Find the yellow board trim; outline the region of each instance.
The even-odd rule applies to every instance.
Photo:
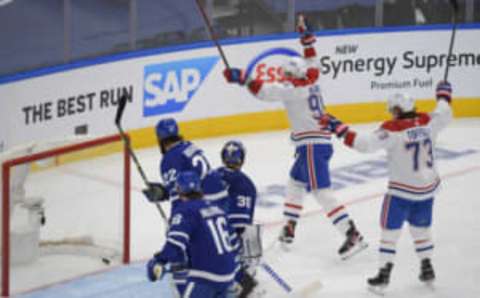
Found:
[[[194,139],[215,137],[220,136],[288,129],[289,127],[288,119],[284,110],[272,111],[242,114],[182,122],[179,124],[181,133],[186,139]],[[378,122],[387,120],[390,116],[387,111],[385,102],[371,102],[365,103],[330,105],[327,108],[330,113],[347,123],[359,123]],[[456,98],[453,103],[454,117],[480,117],[480,98],[468,98],[462,99]],[[134,148],[142,148],[155,146],[157,143],[153,126],[149,127],[130,131],[132,142]],[[429,112],[433,110],[435,106],[435,100],[416,100],[417,110]]]
[[[188,140],[215,137],[219,136],[261,132],[266,131],[283,130],[289,128],[287,116],[284,110],[271,111],[233,115],[220,117],[215,117],[199,120],[188,121],[179,123],[181,134]],[[387,111],[385,103],[379,102],[332,105],[328,106],[328,112],[334,115],[346,123],[358,123],[379,122],[387,120],[390,116]],[[120,152],[122,146],[118,143],[112,144],[68,155],[58,158],[53,165],[57,165],[102,156],[116,152]],[[480,117],[480,98],[472,99],[473,98],[460,99],[456,98],[453,104],[454,117]],[[157,142],[153,126],[139,129],[131,130],[128,132],[131,138],[133,148],[137,149],[157,146]],[[433,110],[435,106],[435,100],[416,100],[417,110],[429,112]],[[42,169],[48,168],[43,165]]]

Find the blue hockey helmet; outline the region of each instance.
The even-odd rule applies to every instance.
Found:
[[[159,121],[156,126],[156,131],[157,137],[161,139],[165,139],[171,137],[177,136],[179,135],[179,131],[177,123],[174,118],[167,118]]]
[[[222,162],[226,165],[234,165],[241,166],[243,163],[245,158],[246,152],[246,151],[243,145],[240,141],[231,140],[224,144],[221,153]]]
[[[202,193],[201,182],[199,175],[196,172],[192,171],[183,171],[185,172],[180,172],[177,177],[176,182],[177,191],[181,194],[198,193]]]

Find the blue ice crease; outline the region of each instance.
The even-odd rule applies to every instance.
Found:
[[[173,297],[166,279],[153,283],[148,281],[145,274],[144,262],[127,266],[122,266],[117,269],[84,277],[60,284],[54,285],[50,287],[25,294],[13,296],[20,298],[71,298],[82,297],[105,298],[109,297],[122,298],[140,297],[145,298],[153,297],[158,298],[173,298]]]

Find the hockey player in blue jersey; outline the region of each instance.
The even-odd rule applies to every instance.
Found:
[[[167,233],[167,240],[162,250],[156,254],[147,264],[147,275],[150,281],[155,281],[161,278],[167,269],[167,263],[171,268],[186,267],[188,272],[186,289],[182,297],[189,298],[222,298],[227,297],[228,288],[232,285],[237,269],[237,264],[235,260],[238,247],[238,240],[222,209],[203,198],[200,176],[195,171],[187,171],[178,173],[175,185],[181,203],[177,205],[172,215],[171,224]]]
[[[163,201],[169,199],[172,204],[172,208],[174,208],[178,199],[174,187],[177,175],[179,172],[191,170],[196,172],[200,176],[205,199],[215,203],[225,209],[228,207],[228,194],[226,187],[218,173],[211,170],[210,164],[201,149],[195,146],[192,142],[184,140],[180,134],[178,126],[176,122],[173,118],[167,118],[159,121],[156,127],[156,134],[160,149],[163,156],[160,165],[160,174],[163,181],[162,185],[166,188],[168,195],[160,198],[153,195],[153,193],[146,194],[150,201]]]
[[[217,169],[225,182],[226,182],[230,199],[228,215],[229,221],[235,230],[241,241],[244,244],[241,250],[242,262],[242,269],[236,277],[242,288],[239,297],[242,298],[247,297],[259,283],[254,278],[257,262],[261,255],[261,248],[260,236],[256,227],[252,226],[254,215],[257,192],[255,185],[252,181],[241,169],[244,163],[246,152],[242,143],[238,141],[229,141],[223,145],[221,152],[221,158],[223,166]],[[249,250],[254,246],[260,249]]]
[[[172,215],[180,201],[175,188],[175,183],[178,173],[185,171],[193,171],[197,173],[201,179],[201,185],[205,199],[216,204],[227,211],[229,201],[226,186],[219,174],[215,171],[212,171],[209,163],[202,150],[197,147],[192,143],[183,139],[179,132],[177,122],[172,118],[167,118],[159,121],[156,126],[156,134],[162,157],[160,164],[160,173],[163,183],[154,183],[144,192],[150,202],[156,202],[170,200],[171,204]],[[179,293],[182,294],[185,289],[185,274],[179,270],[173,276],[173,280]],[[159,192],[154,191],[156,187],[162,187],[167,191]],[[168,194],[160,197],[157,194],[165,193]]]

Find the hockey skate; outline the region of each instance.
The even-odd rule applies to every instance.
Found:
[[[340,255],[342,260],[346,260],[368,247],[367,243],[363,241],[363,237],[356,228],[353,222],[350,219],[349,223],[350,227],[346,234],[346,239],[338,251]]]
[[[421,271],[419,277],[420,281],[425,282],[428,286],[432,286],[435,279],[435,275],[434,270],[431,264],[430,258],[426,258],[421,260]]]
[[[279,240],[282,248],[286,250],[289,250],[293,242],[295,235],[296,222],[289,220],[282,229],[280,234],[279,236]]]
[[[368,279],[367,282],[369,286],[369,290],[376,294],[381,295],[385,294],[384,293],[385,288],[388,286],[391,272],[393,265],[392,263],[388,262],[384,267],[380,268],[379,273],[374,277]]]

